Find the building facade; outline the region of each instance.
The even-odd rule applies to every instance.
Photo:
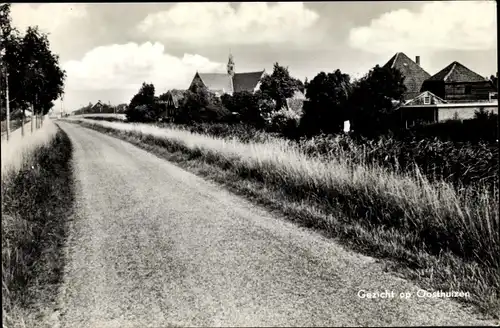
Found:
[[[464,120],[474,118],[475,113],[481,109],[498,114],[498,99],[496,87],[492,82],[459,63],[455,61],[437,73],[431,76],[420,67],[420,57],[416,56],[416,63],[403,53],[396,53],[384,67],[398,68],[405,78],[404,83],[407,89],[406,93],[403,95],[404,99],[399,108],[402,124],[407,127],[420,123],[434,123],[454,119]]]
[[[233,56],[230,54],[229,56],[226,73],[204,73],[196,72],[196,73],[188,89],[192,89],[196,87],[203,87],[218,96],[222,96],[224,94],[228,94],[232,95],[232,93],[245,91],[253,93],[259,89],[260,83],[260,79],[265,75],[265,70],[252,72],[236,73],[235,70],[235,64]]]

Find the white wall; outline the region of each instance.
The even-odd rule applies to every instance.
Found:
[[[456,108],[451,107],[443,108],[438,108],[438,121],[443,121],[455,118],[455,113],[457,113],[459,119],[463,120],[468,119],[473,119],[475,111],[479,111],[480,107],[476,107]],[[498,107],[485,107],[485,110],[489,111],[493,111],[494,113],[498,114]]]

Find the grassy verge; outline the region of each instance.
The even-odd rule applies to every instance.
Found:
[[[67,135],[51,123],[47,122],[56,131],[41,131],[28,142],[8,146],[18,148],[19,158],[8,157],[11,165],[6,165],[7,173],[2,172],[2,293],[3,327],[28,327],[37,326],[41,321],[41,316],[50,315],[51,307],[55,300],[63,266],[61,249],[66,233],[66,220],[72,207],[73,197],[71,164],[72,146]],[[2,163],[6,154],[2,153]]]
[[[445,182],[430,182],[417,171],[411,175],[398,174],[377,166],[353,165],[340,159],[329,159],[304,153],[298,146],[284,140],[274,139],[258,143],[215,138],[183,130],[165,129],[142,125],[81,120],[74,122],[124,139],[177,163],[184,167],[228,186],[238,193],[248,196],[272,209],[279,211],[298,223],[318,230],[365,254],[387,259],[388,268],[416,281],[424,288],[434,290],[471,292],[471,298],[463,301],[473,303],[486,314],[498,319],[500,304],[500,233],[498,196],[482,191],[464,189],[459,192]]]

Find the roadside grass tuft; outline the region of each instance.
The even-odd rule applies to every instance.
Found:
[[[63,265],[63,255],[61,249],[66,236],[66,222],[73,205],[73,188],[71,162],[72,154],[72,145],[66,133],[48,120],[36,134],[26,136],[23,140],[13,141],[7,145],[14,148],[18,151],[2,152],[2,178],[1,182],[2,204],[2,296],[3,326],[8,327],[29,327],[41,322],[40,316],[52,314],[50,308],[55,302],[58,284],[61,278]],[[4,173],[4,160],[6,164]]]
[[[213,179],[286,215],[294,221],[307,227],[314,228],[366,254],[388,259],[389,268],[417,281],[424,288],[440,290],[469,291],[472,297],[468,300],[493,317],[498,319],[500,304],[500,231],[498,200],[498,192],[476,187],[458,190],[446,181],[430,181],[416,169],[408,173],[398,173],[377,165],[356,165],[344,158],[332,158],[306,153],[298,146],[288,141],[272,138],[268,141],[243,143],[235,139],[222,139],[173,128],[163,129],[148,125],[75,120],[78,124],[122,138],[180,164],[186,168]]]

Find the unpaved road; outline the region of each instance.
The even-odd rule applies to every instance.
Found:
[[[186,326],[325,326],[422,325],[474,325],[491,323],[476,320],[474,315],[450,300],[423,298],[362,299],[357,296],[358,290],[408,292],[417,292],[417,286],[382,271],[382,266],[373,259],[346,250],[332,241],[276,217],[225,190],[128,143],[76,125],[64,122],[59,124],[69,135],[74,145],[74,172],[77,185],[77,211],[70,223],[70,235],[66,248],[67,260],[59,303],[60,313],[58,321],[61,327],[163,327],[175,325]]]

